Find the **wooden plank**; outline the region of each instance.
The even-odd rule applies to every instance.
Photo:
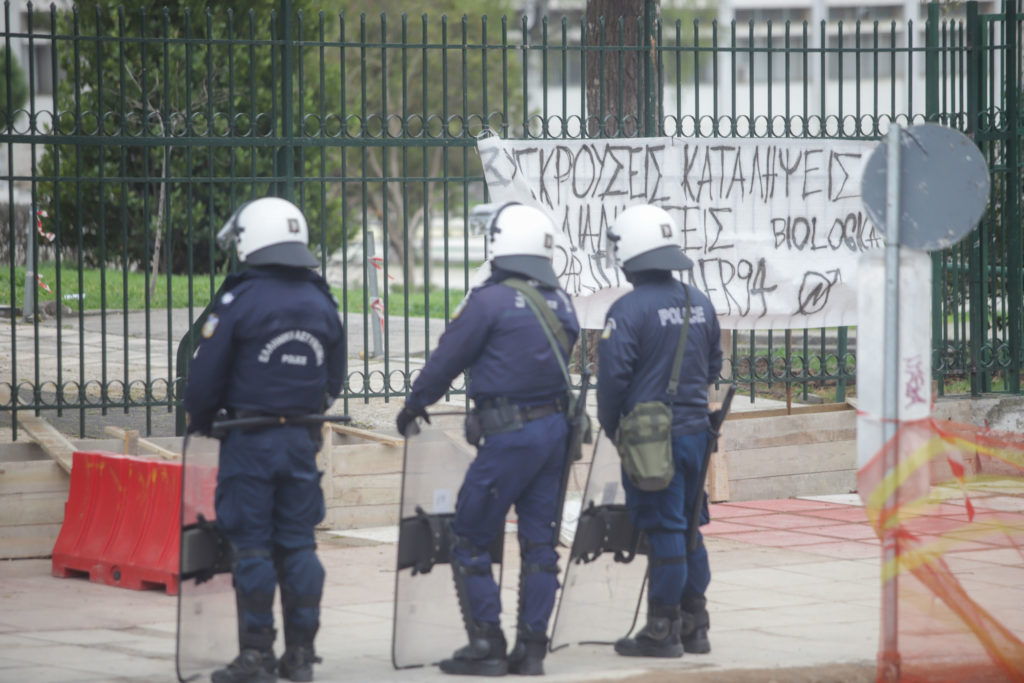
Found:
[[[857,454],[856,439],[852,440],[815,444],[813,450],[782,446],[768,448],[741,450],[733,448],[727,455],[731,480],[734,485],[738,480],[793,476],[797,476],[808,473],[856,470]],[[844,493],[847,491],[832,491],[831,493]]]
[[[334,490],[333,443],[332,433],[328,423],[321,424],[321,447],[317,454],[317,463],[318,469],[323,473],[321,477],[321,486],[325,500],[329,505],[335,494]]]
[[[173,451],[143,438],[139,438],[137,430],[125,430],[119,427],[111,425],[104,426],[104,432],[118,438],[121,438],[124,442],[124,454],[137,455],[140,447],[164,460],[180,460],[181,454]]]
[[[393,491],[395,496],[399,495],[401,484],[401,473],[389,473],[386,474],[335,476],[334,487],[335,494],[333,499],[337,502],[349,492],[354,491],[384,490]]]
[[[329,528],[338,529],[347,529],[397,525],[399,518],[399,505],[370,505],[354,507],[349,506],[328,508],[325,522],[329,523]]]
[[[757,410],[753,411],[731,411],[727,420],[743,420],[770,417],[805,415],[846,411],[854,411],[847,402],[811,405],[804,405],[793,407],[789,410],[785,408]]]
[[[856,415],[854,411],[845,411],[802,415],[782,416],[752,420],[734,420],[731,413],[722,429],[730,435],[730,449],[737,450],[783,446],[796,447],[803,445],[851,440],[856,438]]]
[[[38,524],[20,526],[0,527],[0,559],[20,559],[38,557],[48,557],[52,555],[52,551],[60,532],[61,524]]]
[[[0,528],[16,526],[43,524],[62,524],[68,492],[41,492],[19,493],[0,495]]]
[[[803,496],[828,495],[856,491],[856,469],[840,471],[822,472],[807,472],[795,475],[751,479],[733,480],[731,488],[733,502],[756,500],[780,499]]]
[[[370,505],[399,504],[401,499],[401,490],[396,486],[364,487],[353,487],[347,486],[341,489],[340,493],[335,495],[334,500],[339,506],[354,506],[358,507]]]
[[[727,460],[725,456],[725,436],[724,431],[718,438],[717,447],[710,457],[707,475],[707,491],[710,502],[722,502],[730,500],[729,475]]]
[[[41,417],[19,414],[18,419],[18,424],[43,450],[47,455],[55,460],[64,470],[70,474],[73,461],[73,454],[76,449],[65,437]]]
[[[55,460],[43,460],[11,462],[0,463],[0,495],[27,492],[60,492],[66,497],[71,483],[68,476]]]
[[[381,474],[388,473],[402,473],[403,452],[402,447],[381,443],[371,444],[350,444],[334,445],[331,450],[332,472],[337,476]]]
[[[341,435],[354,437],[365,440],[377,442],[393,446],[403,446],[404,439],[389,436],[339,423],[327,423],[334,432]]]

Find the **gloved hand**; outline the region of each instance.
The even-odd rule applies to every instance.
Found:
[[[421,417],[429,424],[430,420],[428,415],[425,410],[413,411],[406,404],[399,413],[396,420],[397,431],[404,437],[418,433],[419,430],[415,423],[415,418]]]

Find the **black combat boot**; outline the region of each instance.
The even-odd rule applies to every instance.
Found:
[[[706,609],[706,599],[702,596],[683,596],[681,603],[681,612],[682,620],[681,639],[685,652],[695,654],[705,654],[710,652],[711,648],[708,636],[708,630],[710,629],[709,614]]]
[[[277,632],[272,628],[266,628],[255,631],[250,631],[239,625],[239,638],[240,654],[227,667],[214,671],[211,676],[212,683],[273,683],[277,681],[276,670],[276,661],[273,651],[273,646]]]
[[[548,639],[544,633],[536,633],[527,627],[519,630],[515,644],[508,656],[508,672],[513,674],[526,675],[544,675],[543,662],[547,649]]]
[[[242,651],[227,667],[214,671],[211,676],[212,683],[275,683],[278,679],[274,672],[275,662],[273,652],[249,648]]]
[[[635,638],[621,638],[615,644],[614,649],[619,655],[626,656],[655,657],[675,658],[683,656],[683,647],[680,639],[681,625],[681,613],[678,605],[664,606],[649,603],[647,623],[637,634]]]
[[[482,624],[473,629],[469,644],[455,651],[453,657],[440,661],[440,668],[444,673],[456,675],[503,676],[508,672],[508,661],[506,655],[507,642],[499,626],[495,624]]]
[[[288,646],[277,664],[277,672],[280,677],[295,682],[309,682],[314,680],[313,673],[313,665],[322,661],[320,657],[316,656],[313,647],[309,646]]]

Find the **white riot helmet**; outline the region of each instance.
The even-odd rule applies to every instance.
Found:
[[[308,249],[308,228],[306,220],[300,209],[289,201],[276,197],[266,197],[243,203],[234,213],[217,235],[218,244],[223,249],[236,248],[239,261],[250,265],[278,265],[308,268],[317,267],[319,262]]]
[[[516,202],[503,204],[486,204],[477,206],[471,211],[470,224],[477,234],[483,233],[487,236],[491,261],[495,267],[520,274],[535,280],[548,287],[558,287],[559,283],[552,267],[556,229],[548,215],[539,209]]]
[[[635,272],[647,270],[682,270],[692,268],[694,263],[682,250],[675,222],[665,210],[652,205],[636,205],[623,210],[607,229],[609,263],[627,272]]]

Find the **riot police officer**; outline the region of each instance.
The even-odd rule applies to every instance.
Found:
[[[546,632],[558,585],[555,523],[568,443],[566,382],[561,368],[580,332],[572,301],[560,287],[552,266],[555,229],[549,217],[539,209],[511,202],[498,208],[486,223],[491,257],[489,279],[467,296],[414,383],[396,422],[403,437],[416,417],[427,418],[426,407],[438,400],[462,371],[469,369],[468,393],[476,405],[467,420],[467,438],[479,445],[477,455],[466,473],[457,500],[451,532],[454,539],[450,556],[456,589],[470,642],[439,665],[445,673],[473,675],[542,674],[547,642]],[[506,640],[501,629],[499,588],[492,575],[489,545],[503,532],[506,513],[515,503],[522,562],[516,644],[506,657]],[[567,334],[568,347],[561,350],[561,364],[538,319],[520,292],[503,283],[514,277],[526,281],[539,291]]]
[[[634,638],[621,638],[615,645],[616,653],[626,656],[679,657],[685,652],[702,653],[710,652],[705,592],[711,578],[708,557],[702,541],[688,554],[686,541],[689,512],[699,495],[704,506],[700,468],[709,440],[708,388],[718,378],[722,365],[719,323],[707,295],[673,277],[673,272],[692,268],[693,262],[683,253],[676,224],[665,210],[648,204],[626,208],[607,231],[610,254],[634,288],[611,305],[598,348],[598,417],[605,434],[615,435],[622,418],[641,402],[660,401],[671,407],[671,443],[675,472],[667,488],[646,492],[633,485],[624,471],[622,477],[632,521],[636,527],[645,532],[649,542],[649,579],[647,624]],[[687,334],[677,393],[669,396],[667,388],[681,333]],[[689,310],[689,326],[684,325],[685,311]]]
[[[184,402],[191,432],[209,434],[215,417],[296,416],[322,413],[341,392],[346,370],[346,343],[337,304],[325,280],[313,268],[319,263],[307,246],[308,226],[300,209],[285,199],[266,197],[240,205],[217,237],[223,248],[236,247],[239,262],[248,267],[226,281],[202,329],[202,338],[191,362]],[[319,627],[319,607],[325,574],[315,551],[314,527],[325,517],[325,507],[316,460],[320,434],[306,426],[282,424],[258,429],[233,429],[222,435],[215,503],[217,525],[231,543],[234,557],[232,571],[237,600],[240,655],[226,667],[212,673],[214,683],[276,680],[276,674],[293,681],[312,681],[315,661],[314,639]],[[285,647],[281,660],[275,660],[273,603],[276,586],[280,585]]]

